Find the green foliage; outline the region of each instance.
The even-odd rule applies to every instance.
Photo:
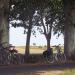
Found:
[[[37,0],[20,0],[14,1],[16,0],[11,0],[10,5],[10,18],[19,19],[24,20],[22,21],[29,19],[27,18],[30,14],[31,12],[33,14],[35,11],[37,9],[43,6],[44,6],[47,1],[45,0],[39,0],[41,1]],[[45,3],[44,4],[44,2],[45,2]],[[30,11],[30,12],[29,13],[29,11]],[[19,16],[18,17],[18,15],[19,15]]]
[[[61,33],[64,33],[64,21],[65,21],[64,12],[63,12],[63,3],[62,0],[50,0],[49,3],[48,3],[49,5],[47,7],[43,8],[41,7],[41,9],[37,10],[38,12],[37,11],[38,15],[36,17],[39,17],[37,18],[38,20],[36,20],[36,24],[38,24],[39,25],[39,27],[37,27],[37,30],[39,30],[39,32],[44,34],[49,34],[49,36],[52,30],[53,30],[54,34],[58,34],[59,37]],[[43,19],[45,20],[43,21]],[[38,18],[39,18],[39,19]],[[45,21],[45,22],[44,22]],[[43,28],[42,28],[43,27]]]
[[[59,22],[56,22],[54,26],[53,25],[54,28],[53,30],[55,35],[57,33],[59,32],[62,33],[64,28],[63,21],[64,20],[63,15],[64,17],[63,10],[63,4],[62,0],[15,0],[17,1],[13,0],[10,0],[10,9],[9,20],[12,25],[12,26],[16,27],[20,27],[19,26],[26,28],[24,29],[28,29],[29,23],[29,15],[32,15],[33,17],[32,16],[33,24],[35,26],[39,25],[38,26],[42,25],[40,22],[40,18],[39,14],[37,18],[37,15],[34,16],[33,16],[35,12],[37,10],[43,11],[40,13],[43,13],[43,17],[41,18],[45,17],[46,25],[48,28],[47,24],[48,25],[54,24],[53,23],[57,18]],[[10,21],[14,21],[12,20],[17,20],[15,21],[19,20],[21,22],[19,23],[14,22],[16,23],[14,23]],[[42,34],[43,32],[41,29],[41,28],[38,27],[38,29],[39,29]],[[52,20],[47,20],[50,19]],[[34,19],[36,20],[33,20]],[[59,24],[56,24],[57,23]],[[34,30],[33,31],[34,33]]]
[[[27,40],[28,42],[26,43],[30,44],[29,43],[30,38],[29,38],[28,37],[29,36],[30,37],[31,34],[31,30],[34,36],[35,35],[36,37],[35,26],[36,26],[40,33],[45,35],[45,36],[47,40],[47,44],[50,44],[51,34],[53,30],[55,35],[56,34],[58,33],[58,36],[63,32],[64,26],[63,22],[64,18],[63,10],[62,6],[63,6],[62,0],[17,0],[15,1],[11,0],[10,11],[9,17],[10,23],[13,25],[11,26],[18,27],[24,27],[25,31],[24,29],[24,34],[27,33],[27,36],[28,34],[27,38],[28,38]],[[20,21],[19,23],[15,22],[11,22],[13,21],[15,21],[13,20]],[[47,47],[49,46],[51,45],[47,45]],[[26,50],[28,50],[27,48]]]
[[[45,0],[16,0],[16,1],[15,0],[10,0],[10,14],[9,14],[9,20],[11,25],[15,27],[24,27],[25,29],[24,33],[28,33],[26,32],[26,29],[28,29],[29,28],[29,16],[32,16],[33,24],[35,26],[38,25],[40,23],[36,24],[36,22],[34,22],[35,20],[33,20],[33,19],[36,19],[38,21],[38,19],[36,19],[36,16],[33,16],[34,14],[37,9],[40,9],[40,7],[42,7],[43,6],[43,9],[48,4],[48,1]],[[35,31],[33,29],[32,32],[33,32],[33,34],[35,34]],[[20,21],[18,24],[17,21]],[[16,20],[16,22],[12,22]],[[34,18],[33,18],[34,17]],[[31,29],[32,29],[32,28]]]
[[[63,9],[64,7],[63,0],[55,0],[54,4],[55,2],[55,8],[54,6],[56,13],[56,19],[57,17],[56,22],[57,22],[54,28],[53,27],[54,34],[57,34],[58,32],[58,36],[62,33],[64,33],[64,24],[65,18]]]

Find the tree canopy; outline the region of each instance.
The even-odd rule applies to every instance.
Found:
[[[27,43],[25,44],[29,44],[27,46],[27,48],[30,48],[28,47],[29,45],[30,37],[32,29],[34,26],[41,26],[39,25],[43,26],[44,32],[47,38],[48,37],[49,37],[48,41],[50,41],[51,35],[52,28],[55,34],[58,32],[58,36],[62,31],[63,33],[63,29],[62,28],[64,27],[63,22],[64,18],[62,17],[64,16],[63,13],[63,8],[62,10],[63,5],[62,0],[15,0],[17,1],[13,0],[10,0],[10,9],[9,20],[12,25],[12,26],[17,27],[24,27],[25,31],[26,34],[27,32]],[[46,23],[44,25],[43,19],[45,19]],[[37,14],[35,13],[39,14],[38,16],[34,14]],[[33,32],[34,33],[35,33],[34,29]],[[19,22],[19,23],[17,22],[18,20]],[[27,49],[25,50],[29,50],[29,49]],[[16,22],[13,22],[14,21]]]
[[[57,13],[56,18],[59,17],[58,21],[59,19],[59,25],[58,25],[54,28],[55,34],[58,30],[62,32],[63,32],[64,27],[63,29],[61,25],[62,23],[63,25],[63,18],[64,20],[63,15],[64,17],[63,10],[63,4],[62,0],[15,0],[17,1],[13,0],[10,0],[10,12],[9,19],[10,21],[15,20],[20,20],[20,22],[18,23],[13,23],[11,22],[14,27],[19,27],[20,26],[25,28],[25,30],[28,26],[28,18],[30,13],[27,11],[30,10],[32,14],[33,15],[37,9],[38,10],[44,11],[45,9],[49,11],[45,14],[48,14],[49,12],[53,15]],[[47,15],[47,18],[51,16],[49,15]],[[49,9],[50,10],[47,9],[48,7]]]

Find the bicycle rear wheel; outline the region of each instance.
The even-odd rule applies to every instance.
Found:
[[[49,63],[53,63],[54,62],[53,57],[53,55],[49,55],[51,56],[46,56],[46,61]]]

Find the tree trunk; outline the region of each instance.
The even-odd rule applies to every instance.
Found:
[[[1,24],[0,29],[0,42],[2,43],[7,42],[3,45],[6,46],[9,44],[9,31],[8,26],[9,24],[7,20],[7,17],[2,16],[1,20],[2,18],[2,21],[0,21],[0,26]]]
[[[29,56],[30,53],[29,53],[30,41],[31,32],[32,26],[32,17],[30,15],[29,20],[29,26],[27,34],[26,46],[25,55],[28,56]]]
[[[65,45],[64,44],[65,50],[65,52],[68,57],[75,57],[75,27],[71,26],[67,26],[69,27],[65,30],[65,36],[64,43]]]
[[[65,25],[64,29],[65,27],[64,31],[65,29],[64,34],[64,51],[68,58],[72,58],[70,57],[75,58],[75,26],[74,28],[75,24],[75,1],[73,2],[70,0],[64,0],[67,1],[63,4],[65,4],[65,16],[66,18]]]
[[[3,45],[6,46],[9,44],[9,20],[8,22],[9,13],[8,15],[9,9],[9,5],[8,4],[9,0],[1,0],[0,3],[0,43],[6,42],[7,43]]]
[[[50,39],[47,39],[47,50],[51,49],[50,48]]]
[[[50,50],[50,42],[51,38],[50,33],[48,36],[47,34],[45,35],[47,42],[47,50]]]

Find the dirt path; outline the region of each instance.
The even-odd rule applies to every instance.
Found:
[[[63,72],[58,70],[57,70],[55,71],[41,71],[36,74],[32,73],[33,74],[28,74],[29,75],[57,75]],[[26,75],[27,75],[27,74],[26,74]]]
[[[18,65],[4,66],[0,66],[0,75],[59,75],[57,74],[64,72],[62,71],[68,68],[75,68],[75,64],[35,64],[37,65],[31,64],[27,64],[29,65]]]
[[[39,71],[35,72],[37,71],[27,72],[15,72],[11,73],[13,72],[9,73],[11,72],[4,73],[0,73],[0,75],[58,75],[64,71],[58,70],[55,71]]]
[[[63,72],[58,70],[56,71],[43,71],[35,72],[31,72],[19,73],[12,74],[13,75],[58,75],[58,74]],[[11,75],[11,74],[10,74],[10,75]]]

